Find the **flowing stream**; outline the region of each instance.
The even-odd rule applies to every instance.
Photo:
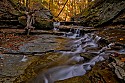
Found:
[[[79,29],[78,29],[71,33],[72,30],[64,35],[63,37],[69,38],[73,40],[72,42],[71,49],[72,47],[71,51],[62,51],[58,52],[62,55],[59,58],[59,60],[62,60],[62,63],[57,65],[53,67],[51,67],[40,73],[35,78],[30,81],[30,83],[54,83],[54,82],[59,80],[63,80],[77,76],[81,76],[85,74],[88,70],[92,70],[91,69],[96,63],[97,62],[102,61],[108,58],[109,55],[114,53],[116,52],[120,54],[124,54],[125,53],[125,49],[122,47],[116,50],[115,50],[111,48],[116,46],[115,43],[106,44],[102,45],[101,42],[101,40],[102,38],[98,36],[93,33],[87,33],[82,36]]]

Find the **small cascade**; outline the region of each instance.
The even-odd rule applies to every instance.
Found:
[[[22,62],[26,62],[27,60],[27,56],[24,55],[21,61]]]
[[[112,53],[111,46],[113,46],[116,44],[112,43],[108,45],[103,47],[99,46],[98,42],[100,41],[101,37],[98,36],[92,33],[83,34],[85,35],[82,37],[80,37],[80,30],[78,29],[73,33],[71,29],[70,32],[66,33],[65,36],[72,39],[72,38],[76,40],[73,41],[73,45],[71,47],[75,50],[67,51],[61,51],[59,52],[63,55],[61,55],[60,59],[64,59],[65,57],[68,58],[63,64],[63,65],[61,64],[57,66],[51,68],[44,72],[43,72],[36,77],[35,79],[35,83],[41,83],[41,80],[45,82],[42,83],[53,83],[58,80],[62,80],[70,78],[76,76],[81,76],[85,74],[88,70],[91,70],[92,66],[94,66],[96,63],[97,62],[105,60],[108,55]],[[85,62],[84,63],[85,58],[80,56],[81,52],[84,56],[84,54],[87,54],[92,57],[89,61]],[[125,49],[119,49],[121,50],[117,50],[118,53],[125,53]],[[90,55],[94,53],[94,54],[96,55],[92,56]]]
[[[80,37],[80,30],[78,29],[70,29],[70,32],[66,33],[65,36],[70,38],[74,38],[74,39],[78,37]]]
[[[69,32],[64,34],[63,36],[65,37],[70,36],[74,35],[73,34],[72,29],[73,31],[72,27]]]
[[[53,31],[59,31],[59,29],[55,27],[54,26]]]
[[[54,25],[53,31],[59,31],[59,28],[58,27],[60,26],[60,22],[53,22],[53,27]]]

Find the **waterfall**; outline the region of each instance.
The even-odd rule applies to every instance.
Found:
[[[74,38],[74,39],[78,37],[80,37],[80,30],[78,29],[74,29],[74,32],[73,30],[72,32],[73,29],[70,29],[70,32],[66,33],[65,36],[70,38]]]
[[[53,31],[59,31],[59,28],[58,27],[60,26],[60,22],[53,22],[53,27],[54,25]]]
[[[41,80],[45,81],[42,83],[54,83],[54,81],[67,79],[75,76],[81,76],[85,74],[88,70],[91,70],[92,66],[94,66],[96,63],[97,62],[105,60],[106,56],[108,56],[112,50],[110,48],[110,52],[109,49],[110,47],[115,45],[114,43],[110,43],[109,45],[102,47],[101,47],[95,51],[96,50],[91,50],[92,48],[97,49],[95,48],[99,48],[98,42],[102,38],[98,36],[92,33],[93,34],[89,33],[83,35],[85,36],[81,37],[80,36],[80,30],[78,29],[76,29],[75,32],[71,32],[73,30],[69,30],[71,31],[65,34],[65,36],[72,39],[72,38],[77,40],[72,41],[74,42],[73,43],[72,48],[76,48],[75,49],[74,51],[63,51],[59,52],[62,53],[62,58],[61,56],[62,60],[64,57],[68,57],[68,60],[64,61],[64,64],[63,65],[59,65],[56,67],[51,68],[44,72],[45,73],[38,74],[40,75],[36,77],[36,79],[38,82],[35,81],[35,83],[41,83]],[[84,59],[85,61],[84,57],[82,57],[81,58],[80,53],[89,53],[87,54],[95,53],[96,55],[91,59],[87,62],[83,63]],[[125,50],[122,49],[116,52],[125,53]],[[78,63],[76,64],[72,64],[73,62]]]

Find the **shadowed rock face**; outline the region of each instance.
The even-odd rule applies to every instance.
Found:
[[[16,1],[12,0],[2,0],[4,1],[0,1],[0,9],[1,7],[0,12],[0,27],[4,27],[15,26],[20,25],[20,27],[22,27],[26,26],[27,20],[26,13],[25,15],[26,8],[24,6],[18,7],[18,3],[17,5]],[[53,28],[52,21],[53,16],[49,10],[43,7],[39,7],[41,8],[36,10],[38,11],[35,11],[35,13],[33,10],[29,11],[31,12],[29,13],[34,12],[34,13],[35,15],[35,19],[34,17],[35,23],[33,26],[40,29],[42,28],[43,29],[51,29]]]
[[[44,8],[41,9],[37,11],[35,11],[34,15],[35,13],[35,19],[34,17],[35,23],[33,25],[35,28],[40,29],[48,29],[46,30],[50,29],[53,29],[52,20],[53,16],[49,10]],[[19,22],[23,25],[26,26],[26,17],[24,16],[22,16],[18,18]]]
[[[77,20],[81,21],[81,24],[85,26],[92,26],[96,27],[94,26],[106,25],[110,24],[115,22],[115,23],[124,21],[123,19],[125,14],[124,13],[125,5],[125,1],[123,0],[96,0],[96,1],[91,3],[91,7],[87,9],[78,16],[74,17],[75,20]]]

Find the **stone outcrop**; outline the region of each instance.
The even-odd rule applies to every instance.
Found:
[[[25,13],[26,9],[25,7],[21,6],[21,7],[13,0],[2,0],[1,2],[0,0],[0,5],[1,9],[0,10],[0,27],[5,28],[5,27],[9,27],[10,29],[10,26],[15,26],[19,25],[24,28],[25,27],[27,22],[25,21],[27,21],[27,17]],[[52,20],[53,16],[50,11],[42,6],[42,8],[41,6],[38,10],[30,11],[32,13],[33,11],[35,15],[34,20],[35,18],[35,23],[36,24],[32,25],[38,29],[42,29],[40,28],[44,29],[48,28],[46,29],[50,29],[54,28],[52,26]]]
[[[81,25],[88,26],[93,26],[95,27],[103,25],[103,26],[106,25],[112,24],[115,23],[123,23],[125,21],[124,18],[125,12],[124,14],[125,10],[125,1],[123,0],[94,0],[96,1],[92,2],[90,7],[85,10],[80,14],[74,17],[74,20],[78,20],[81,21]]]
[[[125,81],[125,66],[124,62],[121,61],[121,60],[114,57],[111,57],[113,61],[113,63],[112,61],[109,65],[110,69],[111,67],[112,69],[118,78],[121,79]]]
[[[52,20],[53,16],[49,10],[44,8],[42,8],[39,10],[34,12],[35,16],[34,17],[35,22],[33,26],[38,29],[52,29],[53,27],[53,25]],[[18,18],[19,22],[23,25],[26,26],[26,16],[22,16]]]
[[[11,0],[2,0],[4,1],[0,1],[0,27],[4,27],[12,25],[16,25],[19,24],[18,19],[19,12],[17,11],[18,10],[13,7],[15,5],[11,4]]]

